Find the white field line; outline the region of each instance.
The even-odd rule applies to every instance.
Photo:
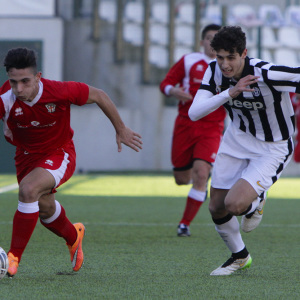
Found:
[[[167,223],[161,223],[163,224],[155,223],[139,223],[119,222],[94,222],[82,221],[83,224],[89,226],[120,226],[141,227],[172,227],[177,228],[177,224]],[[259,227],[263,227],[268,228],[268,227],[275,228],[300,228],[300,224],[260,224]],[[196,227],[211,227],[215,225],[212,223],[204,223],[202,224],[194,224],[191,226]],[[3,225],[12,224],[12,221],[4,221],[0,222],[0,225]],[[39,222],[37,225],[40,226]]]
[[[138,227],[142,226],[147,227],[174,227],[175,225],[176,229],[178,224],[166,223],[158,224],[160,223],[139,223],[119,222],[83,222],[85,221],[81,222],[88,226],[129,226]],[[299,228],[300,224],[260,224],[259,227],[265,227],[284,228]],[[204,223],[202,224],[194,224],[191,226],[202,227],[211,227],[216,225],[212,223]]]
[[[177,227],[178,224],[172,224],[164,223],[166,224],[152,223],[133,223],[121,222],[113,223],[107,222],[109,223],[93,222],[82,222],[87,225],[98,226],[132,226],[137,227],[141,226],[148,227],[157,227],[161,226],[166,227]],[[259,227],[265,227],[284,228],[299,228],[300,224],[260,224]],[[204,227],[208,227],[215,226],[215,224],[211,223],[206,223],[202,224],[194,224],[191,226]]]
[[[16,183],[14,184],[13,184],[6,186],[0,188],[0,194],[3,193],[8,192],[14,190],[18,188],[18,184]]]

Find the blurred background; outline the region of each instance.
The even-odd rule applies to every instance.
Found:
[[[121,153],[117,152],[114,129],[108,120],[96,106],[72,107],[72,126],[75,132],[74,139],[77,150],[77,173],[112,171],[171,171],[170,154],[173,125],[177,112],[177,103],[175,99],[163,97],[158,86],[172,64],[184,54],[199,50],[199,44],[202,27],[213,22],[222,25],[240,25],[246,33],[248,53],[249,57],[257,57],[279,64],[294,66],[300,66],[300,0],[254,0],[250,1],[216,0],[212,1],[202,0],[143,0],[0,0],[0,84],[7,80],[2,61],[8,49],[15,47],[24,46],[35,49],[39,55],[39,67],[45,78],[68,81],[80,81],[102,89],[110,96],[116,105],[126,125],[143,136],[144,149],[139,154],[125,147]],[[14,173],[14,147],[6,143],[1,133],[0,140],[0,173]],[[284,176],[299,176],[300,166],[292,161],[284,172]]]

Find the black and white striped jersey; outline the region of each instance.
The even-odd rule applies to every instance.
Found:
[[[235,80],[224,77],[216,61],[211,62],[206,72],[201,86],[193,101],[201,101],[201,98],[206,97],[210,95],[212,101],[218,98],[218,102],[226,108],[234,125],[244,132],[252,134],[257,139],[270,142],[284,140],[288,139],[294,132],[295,126],[294,113],[289,94],[289,92],[293,92],[300,93],[300,68],[294,68],[272,64],[258,59],[245,57],[245,64],[241,78],[250,75],[260,76],[259,81],[251,86],[254,92],[243,92],[236,98],[231,98],[228,93],[228,89],[236,84]],[[211,92],[201,94],[203,90]],[[219,97],[212,97],[215,95],[219,95]],[[222,96],[224,100],[219,101]],[[192,112],[194,107],[191,107]]]

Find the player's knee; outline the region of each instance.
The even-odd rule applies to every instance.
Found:
[[[175,181],[177,185],[186,185],[190,183],[190,178],[181,177],[175,176]]]
[[[214,206],[212,202],[210,202],[209,205],[209,211],[212,216],[214,216],[217,212],[217,208],[216,210],[215,204]]]
[[[232,215],[238,216],[241,215],[244,211],[244,210],[243,206],[238,203],[238,201],[234,201],[226,198],[225,201],[225,207],[228,213]]]
[[[198,172],[193,173],[193,180],[194,184],[196,184],[201,187],[206,185],[208,179],[208,175],[201,173],[203,172],[198,171]]]
[[[209,205],[209,209],[210,213],[213,218],[218,218],[224,214],[224,208],[221,207],[215,204],[214,202],[210,201]]]
[[[25,184],[21,182],[19,186],[19,200],[22,202],[26,203],[30,203],[36,201],[37,195],[36,189],[33,185],[27,184]]]

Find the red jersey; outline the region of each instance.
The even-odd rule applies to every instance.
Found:
[[[160,89],[164,94],[168,95],[168,89],[178,84],[184,88],[185,92],[188,92],[194,97],[196,93],[200,87],[204,74],[208,66],[210,59],[204,54],[199,52],[195,52],[183,56],[178,62],[173,65],[160,85]],[[223,121],[226,115],[225,110],[222,106],[215,111],[201,119],[203,121]],[[188,117],[188,111],[192,103],[192,100],[185,102],[179,101],[178,107],[179,115],[183,116]]]
[[[61,147],[71,140],[74,132],[70,126],[70,105],[73,104],[81,106],[85,104],[88,99],[89,89],[86,84],[77,82],[62,82],[49,80],[42,78],[39,84],[39,91],[36,97],[31,102],[19,100],[13,93],[7,80],[0,90],[1,94],[0,103],[0,119],[3,119],[4,125],[4,134],[6,139],[12,144],[30,153],[47,153],[50,151]]]

